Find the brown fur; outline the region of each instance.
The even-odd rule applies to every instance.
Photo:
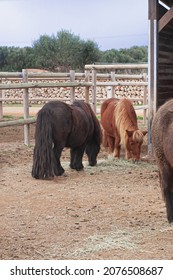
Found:
[[[89,165],[92,166],[96,165],[97,161],[97,156],[100,150],[101,138],[101,131],[100,124],[89,104],[83,101],[75,101],[70,105],[60,101],[53,101],[45,104],[41,110],[38,113],[36,125],[35,144],[33,158],[32,176],[37,179],[48,179],[53,177],[62,175],[64,171],[60,161],[62,151],[64,147],[70,148],[70,167],[78,171],[83,170],[83,165],[82,161],[84,153],[85,152],[88,158]]]
[[[166,204],[167,216],[168,221],[171,223],[173,222],[173,99],[168,101],[159,108],[153,120],[152,125],[151,131],[152,145],[159,171],[160,183],[164,199]]]
[[[143,138],[147,131],[140,131],[138,127],[136,113],[132,104],[128,99],[124,98],[120,100],[114,98],[110,98],[103,102],[101,109],[101,122],[104,132],[103,134],[107,141],[109,149],[109,151],[114,153],[115,158],[120,156],[120,144],[124,145],[126,153],[126,158],[131,159],[135,161],[140,159],[140,152],[141,146],[143,142]]]

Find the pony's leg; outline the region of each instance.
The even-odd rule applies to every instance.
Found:
[[[163,193],[165,201],[166,206],[167,218],[169,222],[169,223],[173,223],[173,171],[170,167],[169,167],[164,168],[160,173],[160,178],[161,186],[163,189]]]
[[[126,149],[125,154],[125,158],[128,160],[132,158],[131,153],[131,152]]]
[[[109,153],[113,153],[114,149],[114,138],[108,135],[107,136],[107,140],[109,151]]]
[[[70,166],[72,169],[76,169],[78,171],[82,170],[84,167],[82,163],[82,159],[84,154],[85,146],[81,146],[83,147],[73,148],[71,149],[70,153],[71,155]]]
[[[167,218],[169,222],[169,223],[173,223],[173,193],[167,190],[165,193],[166,211],[167,209]]]
[[[56,146],[54,146],[53,151],[54,151],[55,161],[54,168],[54,172],[56,176],[61,176],[64,172],[64,170],[62,166],[61,165],[60,160],[62,149],[61,147],[61,149]]]
[[[102,131],[102,145],[104,148],[108,147],[108,138],[107,140],[108,137],[105,130],[103,128]]]
[[[120,138],[117,134],[116,137],[114,139],[114,158],[119,158],[120,156],[120,147],[121,149],[120,142]]]

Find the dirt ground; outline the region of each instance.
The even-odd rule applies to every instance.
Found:
[[[96,167],[89,167],[85,157],[84,162],[85,167],[84,171],[79,172],[69,169],[69,150],[64,150],[61,160],[66,172],[64,176],[58,177],[53,180],[36,180],[31,177],[32,158],[34,143],[34,134],[35,126],[31,124],[31,147],[26,147],[23,143],[23,126],[0,128],[0,178],[1,182],[0,191],[0,259],[32,259],[63,259],[113,259],[173,259],[173,227],[167,223],[164,200],[163,202],[159,184],[157,167],[154,162],[143,160],[137,165],[122,159],[115,161],[109,156],[106,150],[102,149],[98,158],[98,163]],[[145,145],[143,151],[143,156],[147,155]]]

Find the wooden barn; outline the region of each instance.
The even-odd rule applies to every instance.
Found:
[[[149,55],[148,72],[149,92],[149,96],[148,100],[149,106],[149,135],[148,133],[149,146],[151,146],[150,135],[150,124],[155,113],[159,106],[160,106],[167,100],[173,97],[173,0],[161,0],[163,1],[155,0],[148,0],[149,16],[149,49],[148,51]]]

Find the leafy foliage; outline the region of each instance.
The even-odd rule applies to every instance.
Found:
[[[120,49],[119,51],[114,49],[108,50],[102,53],[102,60],[103,62],[112,63],[141,63],[145,62],[146,63],[148,59],[148,50],[146,46],[138,47],[139,46],[135,46],[128,49]]]
[[[26,47],[22,48],[16,47],[0,47],[0,71],[20,71],[26,68],[40,68],[47,69],[51,71],[68,71],[71,69],[78,71],[83,71],[85,64],[91,64],[96,62],[103,63],[138,63],[147,62],[147,58],[148,56],[147,51],[148,51],[146,46],[139,47],[135,46],[128,49],[119,49],[121,50],[112,49],[104,51],[100,51],[98,46],[96,42],[89,40],[86,41],[81,39],[80,37],[70,32],[65,30],[61,30],[55,35],[47,36],[49,35],[41,35],[39,39],[35,41],[32,47]]]

